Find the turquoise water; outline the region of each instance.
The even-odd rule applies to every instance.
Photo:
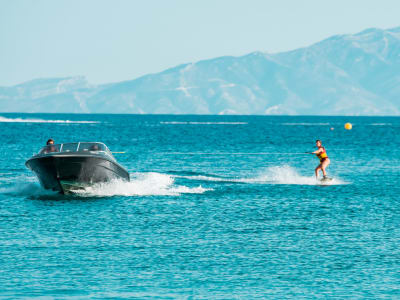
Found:
[[[400,118],[356,117],[170,116],[36,114],[0,114],[0,298],[68,298],[117,299],[121,298],[162,299],[188,298],[193,299],[312,298],[316,297],[359,298],[400,298],[400,187]],[[42,189],[24,163],[33,153],[38,151],[50,136],[58,142],[103,141],[113,151],[126,151],[115,155],[118,161],[129,170],[132,179],[130,183],[116,182],[96,186],[78,195],[62,196]],[[316,158],[302,153],[315,150],[314,141],[321,138],[332,162],[327,172],[334,180],[331,185],[321,186],[312,176],[318,162]],[[347,132],[343,127],[345,122],[353,122],[353,130]]]

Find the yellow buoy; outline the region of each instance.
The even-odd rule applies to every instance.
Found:
[[[350,123],[346,123],[344,126],[346,130],[351,130],[352,128],[352,124]]]

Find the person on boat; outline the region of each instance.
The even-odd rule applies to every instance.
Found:
[[[90,147],[90,151],[99,151],[99,146],[96,144],[95,144]]]
[[[326,169],[329,165],[330,164],[330,160],[325,149],[322,145],[321,139],[316,141],[316,145],[318,148],[319,149],[313,152],[310,152],[310,154],[314,154],[319,158],[320,162],[320,164],[316,167],[315,171],[315,175],[318,180],[318,174],[321,169],[323,174],[323,179],[326,179],[327,177],[326,173]]]
[[[46,153],[57,152],[57,150],[55,146],[54,145],[54,140],[52,139],[48,139],[46,143],[47,146]]]

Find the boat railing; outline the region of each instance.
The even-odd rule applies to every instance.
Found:
[[[105,144],[98,142],[79,142],[77,143],[68,143],[48,145],[44,146],[39,152],[39,154],[46,154],[60,152],[64,152],[62,153],[69,152],[81,152],[96,153],[105,154],[111,157],[113,157],[111,153]]]

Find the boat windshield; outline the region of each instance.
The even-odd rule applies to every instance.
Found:
[[[86,142],[82,143],[79,143],[78,151],[100,151],[109,152],[108,148],[103,144],[101,143]]]
[[[96,153],[96,152],[108,155],[112,157],[111,153],[105,144],[101,143],[93,142],[82,142],[78,143],[68,143],[62,144],[48,145],[44,147],[40,150],[39,154],[45,154],[57,152],[83,152]]]

